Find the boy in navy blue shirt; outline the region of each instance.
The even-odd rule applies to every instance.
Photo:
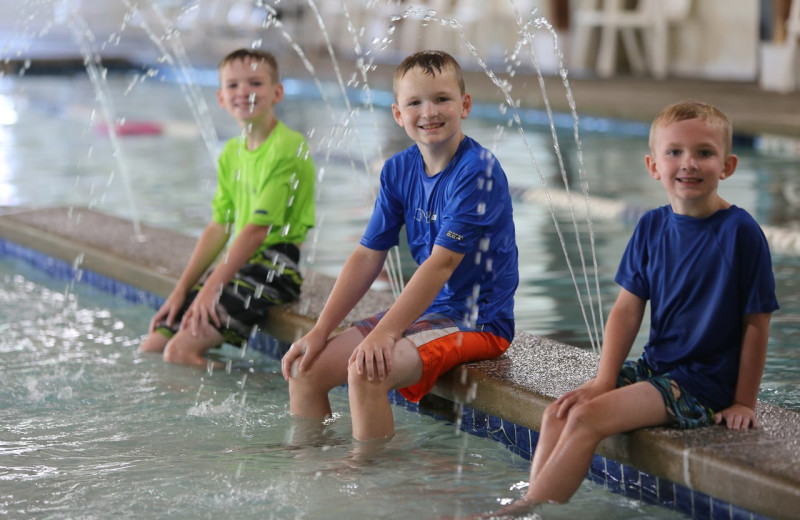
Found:
[[[563,395],[546,409],[531,468],[530,486],[524,498],[494,514],[514,514],[541,502],[567,502],[586,474],[598,442],[611,435],[645,427],[661,425],[689,428],[725,423],[730,430],[758,427],[754,410],[765,361],[771,313],[778,309],[768,244],[757,222],[744,210],[725,201],[717,193],[719,182],[733,175],[738,159],[731,153],[732,129],[727,117],[716,108],[690,100],[666,107],[652,122],[646,166],[651,176],[662,183],[670,204],[647,212],[640,220],[624,254],[615,281],[622,287],[607,321],[597,376],[577,389]],[[650,336],[639,361],[625,361],[642,322],[647,300],[651,307]]]
[[[460,66],[450,55],[439,51],[423,51],[407,57],[395,71],[393,115],[396,121],[416,144],[390,158],[383,167],[375,208],[360,244],[348,259],[314,328],[293,344],[281,362],[284,376],[289,382],[291,414],[321,420],[331,415],[328,391],[347,382],[355,439],[362,440],[389,438],[395,430],[387,391],[397,388],[408,400],[417,401],[432,388],[438,376],[460,363],[498,357],[506,350],[514,336],[513,298],[518,282],[517,250],[509,189],[505,175],[493,154],[462,133],[461,122],[471,112],[471,97],[465,90]],[[409,247],[419,267],[389,311],[355,323],[345,332],[329,337],[381,273],[389,249],[397,244],[401,227],[406,226]]]

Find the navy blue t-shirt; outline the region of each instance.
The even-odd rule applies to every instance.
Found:
[[[670,373],[671,377],[708,407],[718,411],[732,405],[737,382],[743,331],[743,317],[750,313],[769,313],[778,309],[770,253],[766,239],[757,223],[745,210],[735,206],[717,212],[704,220],[677,214],[668,205],[647,212],[640,220],[623,256],[615,279],[618,284],[641,299],[650,300],[651,314],[650,337],[644,349],[645,360],[657,374]]]
[[[475,328],[493,333],[512,341],[514,334],[514,294],[518,284],[518,256],[510,195],[506,175],[492,153],[465,136],[447,167],[431,178],[426,175],[422,156],[416,144],[390,158],[384,165],[380,178],[380,188],[373,213],[360,242],[363,246],[376,250],[386,250],[397,244],[401,227],[405,224],[411,253],[418,265],[430,257],[434,244],[465,255],[461,262],[425,313],[440,313]]]

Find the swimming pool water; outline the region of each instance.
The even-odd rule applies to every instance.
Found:
[[[0,125],[0,205],[81,205],[196,236],[210,216],[210,199],[215,185],[215,152],[202,140],[181,88],[174,84],[154,80],[143,82],[134,74],[109,74],[108,85],[118,116],[133,121],[151,121],[163,125],[163,134],[121,137],[128,180],[123,182],[119,156],[100,127],[103,120],[92,84],[81,74],[73,76],[0,78],[0,106],[13,113],[16,123]],[[319,100],[290,96],[278,106],[279,117],[308,135],[320,175],[317,222],[305,249],[308,267],[334,277],[359,238],[371,210],[371,196],[383,158],[409,144],[407,136],[393,121],[387,107],[376,107],[373,113],[361,107],[351,114],[333,98],[327,106]],[[581,133],[584,164],[592,201],[601,198],[624,202],[631,210],[623,215],[605,216],[600,205],[591,213],[603,314],[608,312],[618,290],[613,281],[617,264],[635,223],[637,211],[666,203],[662,188],[645,172],[643,157],[647,150],[646,136],[585,132]],[[517,328],[579,346],[590,346],[588,332],[550,211],[543,203],[516,202],[514,210],[520,254],[520,283],[515,302]],[[722,197],[749,210],[762,225],[793,227],[800,225],[800,191],[795,158],[767,155],[739,146],[740,164],[734,176],[720,184]],[[800,254],[772,251],[780,308],[773,316],[766,372],[760,397],[774,404],[800,410],[800,358],[795,349],[800,339]],[[496,152],[516,193],[540,187],[540,174],[552,188],[561,183],[549,129],[526,123],[524,135],[500,119],[470,117],[464,124],[465,131]],[[597,310],[597,294],[590,303],[583,282],[571,215],[561,206],[556,211],[568,255],[576,273],[591,325],[591,302]],[[207,123],[215,128],[220,141],[239,134],[236,125],[215,105],[214,88],[198,87],[210,109]],[[569,172],[578,170],[571,127],[559,131],[560,144]],[[582,248],[590,270],[592,263],[587,222],[579,218]],[[584,206],[576,173],[570,173],[576,207]],[[647,324],[645,320],[631,356],[636,356],[646,340]]]
[[[295,443],[298,427],[288,414],[288,391],[277,361],[251,353],[252,368],[204,373],[163,363],[158,356],[137,353],[136,348],[153,310],[83,285],[57,280],[17,259],[0,257],[0,344],[3,375],[0,386],[0,515],[15,518],[214,518],[227,515],[244,520],[252,518],[443,518],[489,510],[523,494],[529,463],[494,441],[465,434],[448,422],[395,406],[397,433],[380,457],[371,458],[352,442],[346,396],[342,388],[331,393],[337,415],[311,443]],[[570,505],[546,508],[539,512],[544,518],[622,519],[683,517],[677,513],[613,494],[586,480]],[[219,355],[239,360],[239,351],[227,346]]]

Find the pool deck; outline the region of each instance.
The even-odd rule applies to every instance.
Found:
[[[756,411],[762,427],[744,432],[732,432],[721,426],[692,431],[652,428],[612,437],[601,444],[597,452],[605,457],[759,515],[775,518],[796,518],[800,507],[800,414],[760,402]],[[138,238],[130,221],[87,209],[58,207],[40,209],[0,208],[0,238],[162,296],[168,293],[189,257],[195,238],[144,225]],[[474,363],[458,368],[441,378],[432,393],[446,399],[467,404],[474,409],[538,432],[543,410],[558,395],[581,384],[594,374],[597,358],[587,351],[525,333],[519,333],[508,352],[497,360]],[[334,279],[308,271],[301,302],[272,311],[266,325],[267,332],[288,343],[309,328],[319,314]],[[386,293],[371,291],[347,319],[363,317],[389,305],[393,299]],[[730,513],[726,518],[740,516]]]
[[[648,76],[619,75],[611,78],[599,78],[584,74],[568,73],[567,78],[578,111],[582,117],[590,116],[648,123],[666,105],[685,99],[694,99],[714,104],[728,115],[734,127],[734,134],[745,138],[768,137],[771,148],[800,157],[800,90],[785,93],[763,90],[756,82],[711,80],[674,77],[656,80]],[[510,97],[522,108],[542,109],[546,108],[543,91],[553,112],[567,113],[571,109],[562,77],[552,74],[544,74],[541,79],[528,68],[511,75],[503,72],[504,64],[489,64],[498,80],[511,84]],[[354,77],[359,77],[359,89],[364,83],[358,63],[351,59],[338,57],[335,63],[325,53],[309,53],[303,61],[291,52],[278,54],[282,78],[315,79],[334,82],[340,76],[346,84]],[[51,47],[45,47],[32,55],[32,63],[12,56],[0,65],[0,70],[11,77],[27,67],[27,74],[61,74],[83,70],[83,59],[67,46],[65,50],[56,43]],[[478,70],[464,69],[466,87],[474,101],[493,104],[505,103],[505,95],[483,70]],[[395,64],[377,61],[366,74],[370,89],[391,91]],[[120,55],[104,56],[104,65],[119,69],[139,66],[135,53],[120,51]]]
[[[650,123],[655,115],[666,105],[685,99],[694,99],[713,104],[727,114],[731,121],[736,135],[747,137],[772,137],[790,153],[800,156],[800,90],[784,94],[763,89],[755,82],[706,80],[675,77],[659,80],[646,76],[621,75],[605,79],[584,75],[568,74],[567,78],[579,113],[583,116],[592,116]],[[511,75],[500,72],[504,69],[496,64],[493,68],[498,79],[511,85],[510,97],[523,108],[546,108],[542,92],[546,93],[551,109],[555,112],[569,112],[570,108],[562,80],[559,76],[544,74],[541,80],[545,87],[542,91],[539,78],[528,70]],[[501,104],[505,99],[504,95],[483,70],[464,70],[466,88],[476,102]],[[391,82],[396,64],[378,63],[368,73],[368,84],[373,89],[391,90]],[[310,77],[304,65],[291,56],[281,57],[282,76],[305,78]],[[320,78],[331,79],[337,76],[331,61],[324,57],[312,57],[315,75]],[[347,80],[356,68],[354,63],[345,59],[336,63],[341,75]]]

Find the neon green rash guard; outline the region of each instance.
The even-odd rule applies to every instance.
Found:
[[[304,136],[279,121],[267,139],[254,151],[247,150],[244,138],[236,137],[227,141],[218,159],[218,184],[212,203],[212,221],[225,225],[232,225],[234,237],[248,224],[271,226],[271,230],[256,255],[266,248],[279,243],[301,244],[305,239],[308,229],[314,226],[315,214],[314,190],[315,180],[315,168]]]

